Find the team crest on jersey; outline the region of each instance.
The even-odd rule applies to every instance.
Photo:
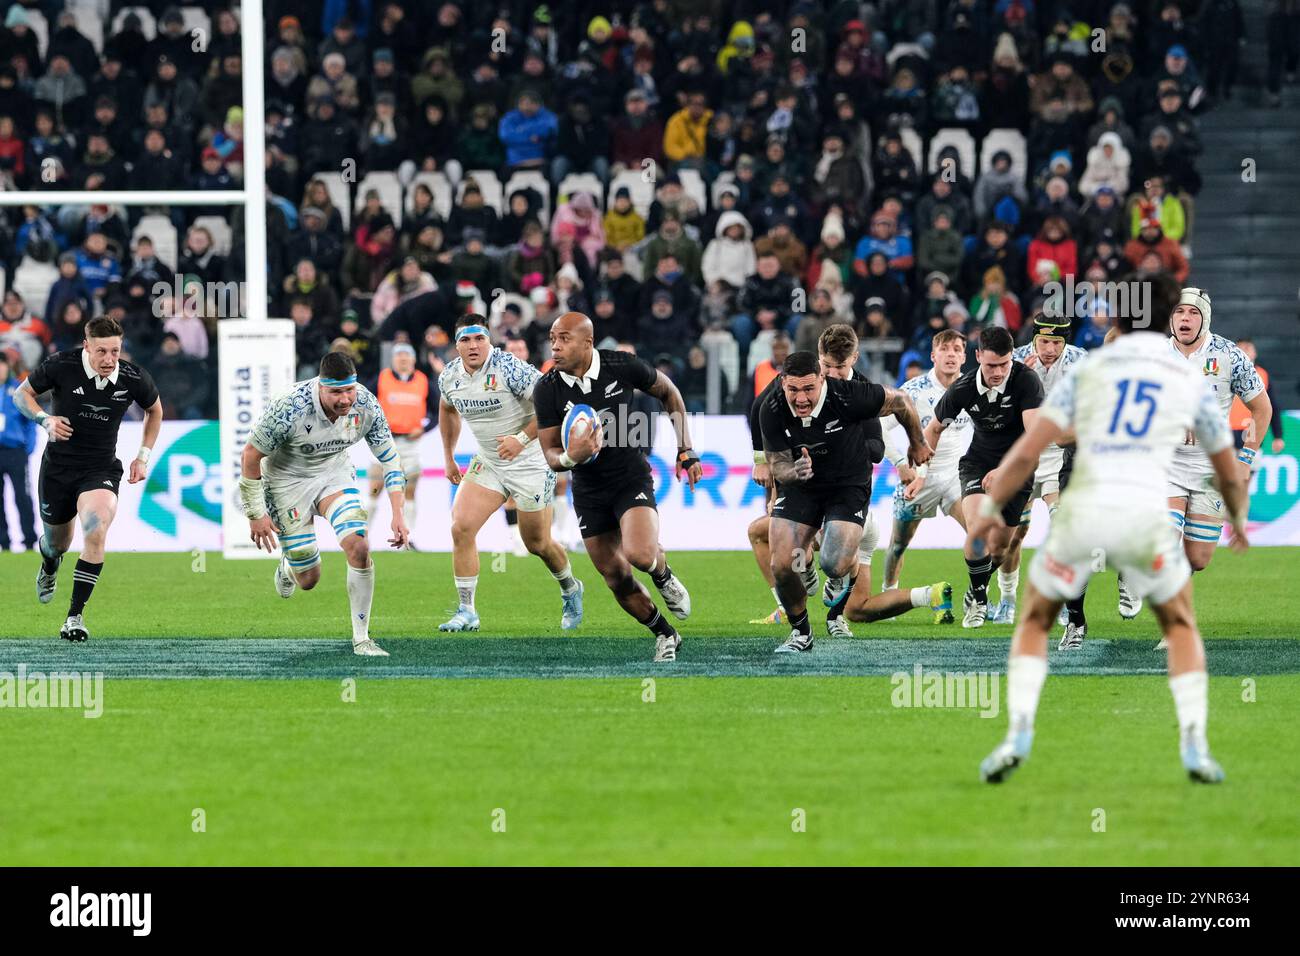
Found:
[[[1216,375],[1219,371],[1219,361],[1217,357],[1207,357],[1204,364],[1204,375]]]
[[[351,426],[359,428],[361,423],[361,414],[353,414],[349,416]]]
[[[497,373],[487,373],[484,384],[484,389],[488,391],[494,391],[499,389],[499,379]]]
[[[299,516],[299,509],[295,508],[291,508],[288,513],[290,521],[296,521]]]

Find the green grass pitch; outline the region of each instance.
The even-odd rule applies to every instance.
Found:
[[[891,674],[920,664],[935,671],[1003,670],[1010,627],[990,625],[978,632],[932,625],[923,611],[877,625],[855,625],[857,640],[820,638],[814,653],[791,660],[770,655],[786,630],[746,624],[770,610],[771,600],[748,553],[680,553],[670,557],[695,600],[677,665],[651,665],[652,641],[619,611],[584,555],[573,556],[587,589],[587,621],[577,636],[560,636],[557,587],[537,560],[484,555],[478,602],[485,630],[472,637],[437,636],[436,626],[454,606],[449,555],[379,554],[373,635],[393,653],[388,660],[360,660],[350,654],[341,556],[327,555],[321,587],[284,602],[272,591],[270,562],[227,562],[216,556],[110,554],[87,616],[93,639],[79,648],[57,640],[72,577],[66,562],[51,606],[35,603],[33,555],[0,555],[0,671],[96,670],[105,674],[102,718],[70,710],[0,708],[0,865],[285,864],[807,864],[1280,865],[1300,861],[1300,736],[1295,732],[1300,714],[1300,551],[1257,548],[1243,557],[1222,550],[1196,584],[1197,611],[1210,652],[1210,737],[1229,780],[1217,788],[1192,786],[1178,765],[1174,712],[1149,611],[1132,623],[1117,618],[1113,575],[1099,576],[1089,594],[1090,640],[1074,657],[1052,651],[1033,758],[1001,788],[978,783],[976,764],[1005,733],[1005,715],[982,719],[977,708],[895,708]],[[903,583],[965,582],[959,553],[910,553]]]

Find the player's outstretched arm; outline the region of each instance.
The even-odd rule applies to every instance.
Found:
[[[459,436],[462,422],[459,414],[454,406],[442,400],[440,404],[438,425],[444,451],[446,476],[451,484],[456,485],[460,483],[462,476],[454,456],[455,449]]]
[[[688,414],[680,390],[661,372],[657,372],[655,382],[647,392],[660,401],[667,412],[677,438],[677,455],[674,475],[680,479],[684,472],[689,485],[693,489],[702,476],[702,466],[692,447],[687,420]]]
[[[241,475],[239,485],[241,505],[246,516],[250,522],[250,538],[259,549],[273,554],[278,544],[277,536],[280,531],[266,512],[261,463],[266,454],[250,442],[245,447],[241,456]]]
[[[22,382],[13,394],[14,402],[20,413],[45,429],[50,440],[55,441],[65,441],[71,438],[73,430],[68,419],[62,416],[52,416],[46,413],[37,401],[29,379]]]
[[[896,422],[903,427],[909,438],[908,460],[911,465],[918,466],[928,461],[933,455],[932,445],[928,442],[926,432],[921,429],[919,415],[910,397],[900,390],[884,386],[885,397],[881,410],[881,416],[892,415]]]
[[[152,449],[155,445],[160,431],[163,418],[163,406],[160,397],[153,404],[146,409],[141,447],[130,465],[129,483],[138,483],[146,477],[148,464]]]

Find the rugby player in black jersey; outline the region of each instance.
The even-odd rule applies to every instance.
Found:
[[[685,404],[676,386],[647,362],[624,352],[594,348],[592,322],[582,313],[566,312],[551,326],[550,339],[555,366],[536,383],[533,395],[541,446],[554,472],[573,471],[573,503],[587,552],[622,608],[656,636],[655,662],[674,661],[682,639],[632,573],[633,568],[649,573],[670,612],[683,621],[691,611],[690,595],[671,570],[661,546],[653,476],[646,457],[639,447],[650,433],[650,423],[630,406],[636,388],[661,401],[676,432],[678,449],[674,473],[694,487],[703,475],[699,459],[691,447]],[[575,436],[566,453],[560,432],[566,413],[579,403],[592,406],[604,426]]]
[[[975,368],[959,376],[936,405],[933,418],[925,430],[926,441],[936,445],[943,430],[965,409],[973,424],[972,442],[959,464],[963,512],[968,530],[973,526],[990,481],[1006,452],[1026,430],[1044,399],[1044,389],[1038,373],[1012,357],[1014,341],[1005,328],[990,327],[981,331]],[[964,601],[963,628],[982,628],[988,614],[987,587],[994,570],[998,567],[1034,486],[1032,478],[1008,501],[1002,513],[1006,524],[990,534],[986,544],[968,531],[964,550],[970,582]]]
[[[792,627],[790,638],[776,650],[783,654],[813,649],[801,563],[807,560],[819,528],[823,532],[819,563],[827,576],[833,614],[843,611],[856,583],[860,544],[869,505],[873,462],[868,440],[868,423],[893,413],[910,436],[909,459],[918,466],[931,456],[911,402],[898,390],[861,380],[827,377],[813,352],[796,352],[784,362],[779,391],[771,392],[759,410],[766,463],[776,484],[770,532],[771,560],[779,596]]]
[[[120,358],[124,331],[115,320],[102,317],[87,322],[83,346],[52,355],[36,368],[13,396],[20,411],[43,427],[49,438],[43,455],[39,480],[40,511],[45,530],[39,543],[42,560],[36,579],[38,601],[48,603],[52,600],[63,555],[72,544],[75,519],[80,521],[84,541],[74,572],[70,606],[59,636],[73,642],[84,642],[89,635],[82,615],[103,567],[107,532],[115,516],[123,466],[116,456],[119,427],[124,414],[133,402],[145,409],[142,445],[130,466],[128,481],[133,484],[145,479],[150,452],[159,434],[163,412],[157,388],[147,370]],[[38,396],[52,391],[54,414],[47,414],[36,401]]]
[[[885,590],[873,596],[871,592],[871,560],[879,539],[879,531],[872,515],[868,509],[858,552],[858,575],[847,600],[836,600],[842,596],[829,578],[823,599],[831,609],[827,622],[827,632],[834,637],[853,637],[849,622],[872,622],[900,615],[916,607],[929,607],[936,615],[936,620],[951,623],[951,587],[942,581],[923,588]],[[765,513],[750,524],[748,532],[754,553],[778,603],[777,609],[768,617],[750,623],[781,623],[783,614],[772,571],[769,539],[772,507],[776,496],[774,483],[764,456],[760,420],[761,405],[773,394],[781,391],[781,379],[779,375],[758,395],[751,408],[750,423],[755,461],[753,479],[768,490]],[[859,356],[859,340],[852,327],[846,324],[833,324],[823,331],[818,341],[818,363],[826,378],[867,380],[853,369]],[[885,445],[880,419],[873,419],[864,424],[872,466],[883,460]],[[816,592],[818,582],[816,564],[809,556],[799,556],[806,593],[810,596]],[[822,534],[819,529],[815,544],[820,547]]]

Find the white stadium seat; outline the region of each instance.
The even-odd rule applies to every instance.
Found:
[[[152,241],[158,259],[174,272],[177,266],[178,248],[178,236],[176,227],[168,216],[160,215],[146,215],[141,217],[132,234],[132,243],[142,235],[148,235]]]
[[[557,194],[562,202],[566,201],[574,194],[578,192],[585,192],[592,196],[598,209],[603,212],[605,203],[604,191],[599,177],[591,173],[571,173],[561,182]]]
[[[924,171],[924,155],[922,139],[918,133],[911,126],[904,126],[899,131],[902,144],[911,154],[917,169],[919,173]]]
[[[219,255],[228,256],[232,247],[233,237],[233,229],[223,216],[215,215],[197,217],[192,225],[206,227],[213,238],[215,250]]]
[[[42,12],[31,8],[25,8],[26,17],[29,28],[36,37],[40,56],[44,60],[48,51],[50,28],[49,24]]]
[[[496,173],[491,170],[480,169],[466,172],[462,179],[457,192],[458,199],[463,196],[465,180],[472,178],[478,185],[482,194],[485,204],[495,209],[499,216],[505,213],[505,204],[502,185]]]
[[[445,173],[439,172],[420,172],[415,175],[409,185],[405,195],[405,208],[407,215],[413,211],[415,187],[419,184],[427,186],[433,194],[435,211],[444,222],[448,219],[453,203],[453,193],[451,185]]]
[[[1012,128],[1000,128],[989,131],[982,142],[980,152],[980,171],[982,172],[992,168],[992,156],[1001,149],[1007,151],[1012,159],[1012,169],[1022,178],[1027,175],[1028,162],[1026,141],[1022,132]]]
[[[505,186],[504,196],[508,198],[516,189],[531,188],[540,196],[542,204],[541,215],[541,225],[549,231],[551,210],[550,199],[550,185],[548,180],[541,172],[534,170],[520,170],[511,175]]]
[[[936,132],[930,143],[927,170],[932,174],[939,172],[937,165],[939,153],[948,146],[954,146],[958,152],[961,175],[972,180],[976,174],[976,147],[974,139],[968,130],[961,128],[945,128]]]
[[[372,189],[378,192],[381,204],[393,219],[395,224],[399,229],[403,218],[401,185],[396,174],[391,172],[370,172],[358,183],[354,205],[354,213],[359,211],[364,207],[366,194]]]
[[[123,23],[127,16],[133,13],[139,17],[141,24],[141,33],[146,40],[153,40],[157,34],[157,26],[155,17],[148,7],[141,6],[123,7],[114,19],[109,35],[117,34],[123,30]]]
[[[707,191],[702,176],[697,170],[686,168],[678,169],[678,174],[684,191],[687,195],[694,199],[701,213],[706,213],[709,207],[707,197]]]
[[[634,207],[643,218],[648,217],[650,207],[654,199],[654,184],[643,179],[642,171],[638,170],[625,170],[619,173],[611,179],[608,195],[611,201],[618,189],[625,186],[629,189]]]
[[[104,26],[103,19],[94,9],[83,6],[69,7],[74,14],[77,30],[91,42],[97,53],[103,54]]]
[[[52,263],[43,263],[25,257],[15,271],[12,288],[22,296],[28,311],[38,316],[43,315],[51,285],[60,278],[58,267]]]
[[[210,43],[212,39],[212,30],[211,19],[202,7],[194,6],[182,6],[181,11],[185,33],[195,37],[195,30],[202,30],[207,42]]]

